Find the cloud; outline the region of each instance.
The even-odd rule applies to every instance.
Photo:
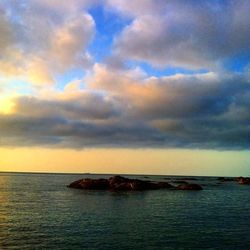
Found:
[[[39,119],[41,117],[61,117],[65,119],[79,120],[99,120],[108,119],[119,115],[119,106],[113,101],[104,96],[86,92],[82,92],[77,94],[66,98],[65,96],[58,96],[58,99],[50,100],[46,100],[33,97],[19,97],[14,100],[15,106],[15,113],[21,116],[27,117],[31,117]]]
[[[246,75],[242,74],[221,74],[211,73],[191,75],[178,75],[166,77],[149,77],[141,69],[129,70],[110,70],[106,65],[96,64],[93,73],[83,80],[87,84],[83,88],[79,80],[69,83],[62,92],[55,91],[46,95],[47,99],[41,96],[33,97],[21,96],[14,99],[15,107],[15,112],[8,115],[0,115],[1,145],[49,145],[53,147],[73,147],[77,148],[86,147],[162,147],[199,148],[222,149],[244,149],[250,147],[249,135],[250,129],[249,124],[250,84]]]
[[[9,146],[15,145],[16,146],[27,146],[41,145],[55,147],[71,147],[76,148],[105,146],[103,147],[114,146],[123,147],[129,144],[135,147],[139,146],[152,145],[152,140],[156,142],[162,140],[160,136],[155,135],[151,132],[155,131],[148,127],[137,125],[130,126],[123,124],[110,124],[106,125],[100,124],[90,123],[82,121],[70,121],[58,117],[37,119],[24,117],[13,117],[0,116],[0,128],[3,133],[3,136],[1,136],[0,145]]]
[[[224,61],[230,59],[237,63],[234,57],[243,54],[248,58],[250,49],[250,35],[249,28],[250,18],[247,12],[250,6],[248,1],[171,1],[159,0],[131,1],[119,0],[93,1],[81,0],[73,2],[40,0],[26,1],[2,0],[0,6],[5,11],[0,13],[0,53],[0,71],[1,75],[0,84],[1,97],[0,118],[0,146],[29,146],[40,145],[54,147],[165,147],[227,149],[250,149],[250,130],[250,90],[249,71],[247,67],[240,73],[226,71],[223,67]],[[113,40],[113,53],[97,63],[88,50],[96,31],[102,32],[99,26],[101,18],[97,20],[97,27],[93,17],[88,12],[88,8],[94,4],[109,11],[115,11],[118,16],[126,16],[127,26],[113,36],[116,31],[116,25],[109,40],[102,47],[108,49]],[[194,69],[207,68],[206,73],[179,74],[168,76],[151,76],[144,62],[157,67],[175,66]],[[85,76],[73,73],[85,69]],[[25,89],[23,81],[29,83],[29,90]],[[111,23],[120,17],[113,17]],[[144,63],[140,64],[130,59]]]
[[[142,5],[141,0],[128,1],[124,0],[106,0],[107,7],[114,9],[118,11],[122,14],[128,15],[128,16],[132,17],[136,17],[139,15],[148,15],[153,13],[156,14],[163,13],[166,9],[166,8],[170,3],[172,1],[158,0],[144,0]]]
[[[69,4],[63,1],[59,4],[51,3],[48,1],[23,1],[18,3],[11,1],[4,1],[0,4],[5,11],[5,19],[1,18],[0,23],[1,38],[0,45],[5,51],[4,55],[0,57],[0,65],[3,66],[0,70],[2,75],[9,77],[20,77],[34,85],[44,85],[54,83],[55,76],[76,68],[81,69],[88,68],[92,63],[91,55],[88,53],[87,48],[95,33],[95,23],[92,17],[86,11],[87,1],[80,1],[76,4]],[[9,33],[14,34],[10,42]]]
[[[91,60],[91,56],[87,53],[85,51],[86,48],[93,36],[94,32],[94,26],[95,26],[93,18],[88,14],[85,13],[67,21],[64,25],[56,30],[54,35],[51,40],[51,47],[48,53],[47,57],[52,56],[53,60],[57,63],[57,68],[64,70],[67,68],[74,66],[87,66]]]
[[[220,2],[216,1],[186,1],[184,4],[183,1],[149,1],[139,9],[140,11],[133,11],[133,6],[140,1],[130,2],[120,0],[118,6],[114,6],[116,1],[109,1],[112,6],[125,14],[130,13],[133,17],[133,22],[125,28],[115,41],[115,53],[125,59],[131,59],[139,61],[147,62],[157,67],[175,66],[193,69],[206,68],[213,69],[228,59],[240,54],[249,55],[249,45],[250,33],[249,28],[250,18],[246,10],[250,8],[250,3],[247,1]],[[149,8],[146,6],[153,6]]]
[[[219,115],[227,111],[230,105],[234,100],[235,96],[249,90],[250,85],[246,78],[240,75],[236,76],[230,74],[220,75],[212,72],[204,74],[188,75],[177,75],[165,77],[147,77],[139,70],[115,71],[111,71],[106,67],[102,65],[96,65],[94,73],[89,81],[90,87],[105,91],[119,99],[123,102],[126,109],[132,109],[128,112],[135,117],[141,117],[150,119],[167,118],[183,118],[202,117],[210,115]]]
[[[4,15],[0,12],[0,35],[1,33],[0,42],[0,51],[1,55],[3,54],[11,42],[12,40],[12,33],[8,23]]]

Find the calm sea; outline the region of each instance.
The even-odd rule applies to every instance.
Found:
[[[46,174],[18,174],[0,173],[0,249],[147,249],[250,249],[250,187],[231,182],[222,183],[211,177],[199,177],[195,182],[203,185],[204,191],[179,191],[161,190],[137,192],[129,192],[91,191],[70,189],[65,186],[73,181],[88,176],[80,175]],[[148,176],[153,180],[161,180],[165,176]],[[109,177],[104,175],[87,175],[92,178]],[[136,176],[136,178],[143,178],[143,176]],[[178,177],[168,177],[173,179]]]

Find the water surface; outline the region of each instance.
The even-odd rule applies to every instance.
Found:
[[[73,181],[87,176],[81,175],[0,173],[0,249],[139,249],[250,249],[250,186],[239,185],[235,182],[219,182],[217,178],[207,177],[198,177],[194,182],[203,185],[204,191],[179,191],[161,190],[130,192],[92,191],[70,189],[65,186]],[[153,180],[162,180],[167,177],[170,181],[178,178],[171,176],[148,176]],[[103,175],[86,175],[91,178],[110,177]],[[145,176],[135,176],[143,179]]]

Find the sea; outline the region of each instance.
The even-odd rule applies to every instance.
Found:
[[[73,181],[82,178],[107,178],[113,175],[75,174],[49,174],[27,173],[0,173],[0,249],[105,249],[109,250],[116,249],[250,249],[250,185],[241,185],[233,181],[219,181],[217,177],[195,177],[187,182],[202,184],[203,191],[160,190],[120,192],[70,189],[66,186]],[[178,176],[122,175],[126,177],[145,180],[174,182],[183,179],[192,177]]]

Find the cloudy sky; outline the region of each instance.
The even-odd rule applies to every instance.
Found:
[[[21,171],[98,172],[140,173],[225,175],[250,174],[250,17],[249,13],[250,1],[246,0],[136,0],[132,1],[122,0],[1,0],[0,7],[0,170]]]

